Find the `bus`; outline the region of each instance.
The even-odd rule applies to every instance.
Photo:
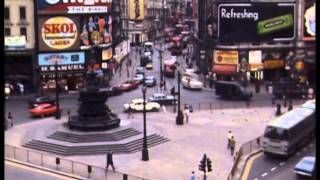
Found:
[[[315,116],[315,100],[309,100],[300,107],[294,109],[277,118],[277,119],[269,123],[266,128],[263,136],[261,140],[263,150],[265,154],[281,156],[287,157],[294,153],[308,142],[314,136],[315,130],[316,121]]]
[[[181,38],[178,36],[176,36],[172,38],[172,45],[170,51],[171,49],[171,54],[174,55],[181,55],[182,53],[182,47]]]
[[[173,77],[175,76],[176,62],[175,60],[165,60],[164,63],[164,76],[169,77]]]

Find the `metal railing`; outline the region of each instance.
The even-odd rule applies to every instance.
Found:
[[[61,157],[52,155],[45,154],[35,151],[21,148],[9,145],[5,145],[5,158],[11,159],[22,162],[31,164],[49,169],[58,171],[74,175],[74,176],[83,177],[84,179],[88,178],[96,180],[104,180],[108,179],[117,180],[147,180],[144,178],[135,176],[115,171],[110,170],[106,171],[106,169],[101,167],[90,165],[83,163],[65,159]]]
[[[241,159],[244,159],[244,157],[260,149],[261,148],[260,144],[260,140],[261,136],[258,137],[243,144],[241,146],[236,154],[233,166],[229,174],[227,179],[230,180],[237,179],[237,180],[242,177],[243,172],[243,168],[245,167],[245,164],[241,164],[239,163]],[[235,176],[238,175],[239,175],[239,177]],[[239,166],[243,165],[242,166],[242,167]]]

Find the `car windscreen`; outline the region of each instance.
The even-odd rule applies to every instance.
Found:
[[[287,130],[282,128],[278,128],[271,126],[269,126],[265,129],[264,136],[267,138],[279,140],[286,140],[288,139]]]

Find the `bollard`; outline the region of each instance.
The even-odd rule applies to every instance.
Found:
[[[123,174],[123,180],[128,180],[128,175],[127,174]]]
[[[293,104],[291,98],[289,101],[288,111],[291,111],[293,108]]]
[[[88,167],[88,178],[90,178],[90,175],[92,171],[92,168],[89,164]]]
[[[56,170],[58,170],[58,166],[60,163],[60,158],[57,157],[56,160]]]

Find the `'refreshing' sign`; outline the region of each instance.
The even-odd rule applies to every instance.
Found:
[[[59,50],[74,49],[78,49],[79,47],[79,28],[77,24],[78,20],[78,18],[74,17],[70,18],[72,17],[56,16],[58,17],[44,18],[40,18],[39,23],[40,21],[39,32],[41,33],[40,44],[39,48],[41,51],[44,50],[52,50],[56,51]]]

